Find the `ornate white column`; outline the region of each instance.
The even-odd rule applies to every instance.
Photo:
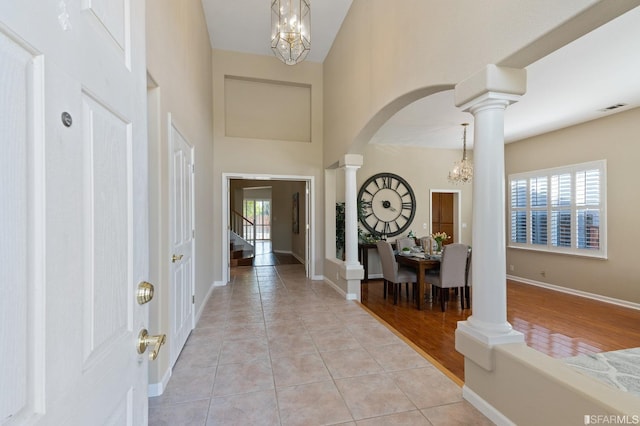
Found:
[[[355,154],[346,154],[339,165],[344,169],[345,177],[345,260],[341,275],[347,282],[347,296],[351,299],[360,300],[360,281],[364,275],[364,270],[358,259],[358,245],[357,224],[358,220],[357,211],[357,188],[356,173],[363,163],[363,156]]]
[[[503,68],[490,65],[481,72],[455,86],[456,105],[474,115],[474,146],[473,151],[474,165],[473,188],[472,275],[473,313],[467,320],[459,322],[456,334],[456,347],[464,353],[464,345],[460,341],[460,333],[466,334],[488,346],[503,343],[524,341],[523,335],[513,330],[506,317],[506,247],[504,137],[504,114],[507,106],[517,101],[526,89],[526,70]]]

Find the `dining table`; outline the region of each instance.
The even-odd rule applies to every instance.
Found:
[[[411,254],[399,254],[395,255],[397,263],[407,266],[415,268],[417,277],[417,282],[418,294],[416,298],[417,300],[417,309],[421,311],[425,295],[425,289],[426,285],[425,280],[425,275],[427,271],[440,269],[441,258],[440,256],[430,255],[422,253]]]

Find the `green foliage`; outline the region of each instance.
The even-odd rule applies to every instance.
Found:
[[[344,252],[345,244],[345,202],[337,202],[336,205],[336,257],[341,259]]]

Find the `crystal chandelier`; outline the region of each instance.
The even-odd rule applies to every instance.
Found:
[[[463,155],[462,160],[454,163],[454,168],[450,171],[448,176],[448,180],[453,183],[466,183],[471,182],[473,175],[473,164],[467,159],[466,146],[466,132],[468,123],[463,123],[462,125],[464,130],[463,133]]]
[[[271,7],[271,22],[272,26],[271,39],[271,47],[276,57],[288,65],[294,65],[304,60],[310,50],[310,0],[272,0]]]

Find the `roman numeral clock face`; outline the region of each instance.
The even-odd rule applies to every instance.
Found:
[[[391,173],[379,173],[366,180],[359,191],[358,197],[361,215],[360,220],[363,225],[371,234],[389,237],[399,235],[409,227],[415,215],[416,203],[413,191],[408,183],[401,177]]]

